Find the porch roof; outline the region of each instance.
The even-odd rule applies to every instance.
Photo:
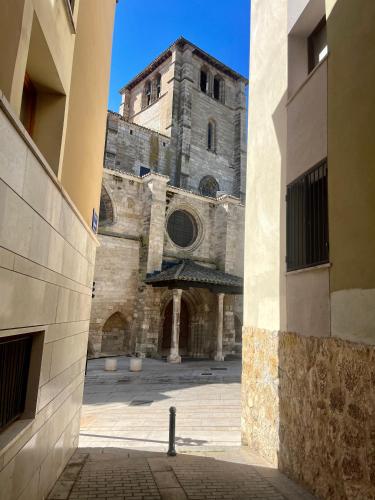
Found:
[[[238,294],[242,294],[243,290],[243,279],[239,277],[219,270],[206,267],[196,263],[191,260],[185,259],[172,265],[166,269],[146,276],[145,283],[157,287],[180,288],[184,289],[192,287],[202,288],[206,288],[215,293]]]

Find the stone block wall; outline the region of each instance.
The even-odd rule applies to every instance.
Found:
[[[336,500],[347,498],[371,499],[375,497],[375,348],[335,338],[303,337],[297,334],[272,332],[246,327],[243,340],[243,377],[242,390],[243,412],[243,441],[264,455],[292,478],[307,485],[318,497]]]
[[[163,321],[166,301],[171,299],[170,291],[145,285],[144,281],[146,274],[160,271],[163,262],[176,262],[184,258],[192,259],[209,266],[216,267],[240,276],[242,272],[241,256],[242,248],[238,241],[238,232],[242,226],[244,208],[237,199],[226,197],[220,200],[200,196],[184,190],[167,185],[168,178],[153,173],[142,178],[122,172],[105,169],[103,181],[106,203],[111,205],[112,221],[106,219],[103,223],[99,222],[100,246],[97,253],[95,276],[96,288],[90,323],[90,349],[92,353],[101,353],[107,330],[115,315],[116,327],[112,333],[113,349],[122,352],[141,352],[154,356],[160,355]],[[216,296],[207,290],[183,291],[190,310],[191,344],[187,350],[194,356],[206,356],[214,352],[216,339]],[[191,248],[185,250],[174,245],[166,230],[167,216],[176,209],[188,210],[196,220],[198,235],[196,242]],[[242,302],[236,297],[227,296],[224,305],[224,350],[228,353],[233,351],[235,340],[235,314],[242,319]],[[122,334],[124,338],[122,343],[118,337]]]
[[[26,414],[0,433],[0,499],[38,500],[45,498],[78,444],[80,412],[82,398],[91,302],[91,290],[97,239],[81,217],[44,159],[8,107],[1,102],[0,117],[0,338],[30,333],[33,340],[32,365],[30,369],[27,399],[30,403]]]
[[[153,171],[168,175],[170,174],[172,166],[173,153],[170,146],[170,137],[157,132],[142,126],[127,122],[122,116],[116,113],[108,112],[107,125],[106,145],[104,163],[105,167],[114,169],[139,175],[139,170],[140,166],[151,167]]]

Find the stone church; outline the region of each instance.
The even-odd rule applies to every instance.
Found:
[[[97,250],[94,292],[90,324],[89,351],[92,355],[135,353],[155,357],[165,356],[171,362],[180,362],[182,356],[222,359],[227,355],[237,353],[241,348],[242,311],[243,241],[246,155],[246,79],[184,38],[180,38],[120,90],[122,101],[119,113],[108,112],[104,168],[98,231],[101,246]]]

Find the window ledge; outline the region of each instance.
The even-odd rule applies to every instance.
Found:
[[[0,457],[4,456],[4,455],[12,446],[16,441],[22,437],[32,425],[35,419],[19,419],[14,422],[0,434]]]
[[[291,103],[304,87],[326,61],[327,61],[329,54],[328,52],[327,54],[311,72],[307,75],[305,79],[296,90],[288,99],[287,102],[287,106]]]
[[[73,14],[69,0],[63,0],[64,6],[65,4],[65,9],[68,20],[69,23],[73,34],[76,34],[76,28],[73,16]]]
[[[328,263],[326,263],[314,266],[307,267],[295,270],[285,272],[285,276],[289,276],[306,272],[316,271],[324,269],[327,269],[333,266],[332,265],[329,261]]]

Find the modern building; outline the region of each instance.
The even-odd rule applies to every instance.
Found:
[[[185,39],[180,38],[121,90],[122,98],[120,114],[108,112],[105,164],[100,212],[99,235],[101,246],[98,251],[95,272],[95,289],[90,328],[90,353],[139,353],[152,356],[167,356],[170,361],[180,361],[181,355],[222,359],[225,354],[238,352],[241,346],[242,304],[244,185],[246,158],[246,79]]]
[[[374,388],[375,330],[375,195],[375,142],[372,136],[375,112],[375,67],[372,63],[375,53],[375,3],[370,0],[359,3],[348,0],[281,0],[275,3],[253,0],[251,22],[251,61],[247,196],[245,224],[245,256],[243,355],[243,440],[294,479],[303,483],[322,499],[373,498],[375,494]]]
[[[46,497],[77,445],[89,323],[95,254],[98,243],[95,229],[99,207],[102,172],[102,152],[104,145],[107,100],[115,0],[60,0],[51,2],[43,0],[15,0],[2,3],[0,23],[0,237],[0,499],[39,500]]]

